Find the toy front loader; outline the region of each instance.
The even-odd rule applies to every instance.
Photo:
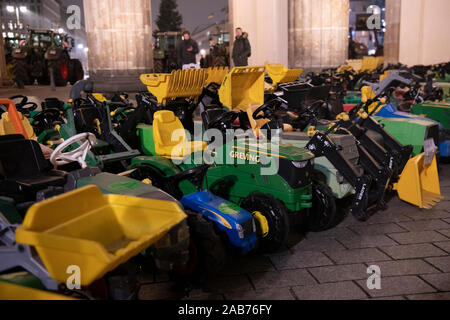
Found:
[[[56,291],[59,283],[65,283],[70,275],[67,270],[79,270],[80,286],[88,286],[159,240],[173,227],[186,218],[185,214],[177,204],[173,202],[117,195],[103,195],[96,186],[89,186],[34,204],[28,211],[21,225],[12,225],[0,215],[0,273],[20,266],[39,279],[46,289]],[[24,290],[25,295],[30,293]]]

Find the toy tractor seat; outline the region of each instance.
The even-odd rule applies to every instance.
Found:
[[[8,189],[13,192],[18,189],[35,193],[50,186],[61,186],[65,184],[66,180],[66,173],[61,171],[51,169],[49,162],[45,159],[39,144],[33,140],[26,140],[23,136],[15,135],[4,136],[0,141],[0,174],[6,179],[0,182],[0,191],[8,193]]]
[[[155,149],[156,153],[164,157],[177,158],[183,158],[193,153],[205,150],[207,146],[207,143],[202,141],[194,141],[192,142],[188,141],[185,130],[181,122],[172,111],[165,110],[156,112],[154,116],[153,127],[153,134],[155,142]]]

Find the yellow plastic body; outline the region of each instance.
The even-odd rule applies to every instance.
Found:
[[[376,97],[376,95],[372,88],[369,86],[363,86],[361,89],[361,100],[364,104],[365,103],[370,99],[372,99]],[[373,102],[368,108],[368,113],[372,113],[375,108],[378,110],[373,113],[375,114],[385,105],[382,100],[381,98],[380,100],[381,103],[377,102]]]
[[[268,222],[266,218],[261,212],[257,211],[256,211],[252,213],[255,220],[258,224],[261,231],[261,237],[265,237],[268,235],[269,229]]]
[[[0,300],[62,300],[78,300],[73,298],[55,293],[36,289],[18,285],[9,283],[8,282],[0,281]]]
[[[5,135],[18,134],[18,133],[14,125],[9,116],[8,112],[6,112],[1,115],[0,124],[0,135]],[[19,118],[22,124],[28,138],[29,139],[31,139],[36,140],[37,138],[32,126],[31,125],[29,119],[22,114],[21,112],[17,112]]]
[[[208,68],[207,71],[207,78],[205,82],[204,86],[208,86],[211,83],[216,83],[220,85],[221,84],[228,73],[230,68],[226,67],[215,67],[213,68]]]
[[[296,80],[302,74],[303,70],[304,69],[289,69],[282,64],[266,64],[265,67],[267,72],[269,76],[272,80],[273,82],[273,86],[276,86],[281,83],[292,82]]]
[[[105,102],[107,101],[106,97],[102,94],[98,93],[94,93],[91,95],[95,96],[93,97],[100,102]]]
[[[155,112],[153,124],[153,136],[155,144],[155,152],[162,156],[172,158],[183,158],[195,152],[204,150],[207,146],[207,143],[202,141],[194,141],[192,142],[188,141],[185,130],[180,120],[176,117],[172,111],[165,110]]]
[[[401,175],[398,183],[394,185],[394,189],[397,190],[400,199],[421,208],[430,209],[444,198],[441,196],[436,157],[434,155],[432,162],[427,166],[425,166],[424,161],[425,153],[422,154],[410,159],[406,165]]]
[[[148,91],[156,97],[159,103],[166,105],[168,101],[178,98],[188,98],[197,99],[202,92],[203,87],[207,79],[207,69],[187,69],[185,70],[175,70],[170,74],[143,74],[139,77],[142,83],[147,86]]]
[[[33,205],[28,211],[22,224],[16,231],[16,242],[29,245],[35,248],[51,277],[59,282],[66,282],[68,277],[67,268],[72,265],[79,266],[81,273],[81,285],[86,286],[103,276],[139,253],[159,240],[173,227],[186,218],[185,212],[174,202],[149,199],[118,195],[103,195],[96,186],[87,186]]]
[[[260,66],[256,67],[239,67],[233,68],[231,72],[226,76],[219,90],[219,95],[221,103],[231,110],[237,110],[246,111],[248,107],[254,104],[258,104],[260,105],[264,104],[264,82],[265,68]]]
[[[362,59],[350,59],[346,61],[348,66],[350,66],[354,71],[359,72],[361,70],[362,66]]]

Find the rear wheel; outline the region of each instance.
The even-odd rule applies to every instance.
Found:
[[[220,235],[216,231],[213,223],[209,221],[202,215],[192,211],[186,210],[191,238],[189,252],[189,260],[186,266],[174,271],[176,271],[177,275],[192,278],[197,281],[203,282],[217,275],[220,270],[224,267],[226,260],[226,251]]]
[[[84,77],[84,72],[82,64],[80,60],[76,59],[72,59],[71,62],[72,65],[70,77],[70,84],[73,85],[78,81],[83,79]]]
[[[60,59],[50,61],[49,66],[53,71],[55,85],[58,86],[62,87],[66,86],[69,79],[69,61],[66,56],[63,55]]]
[[[331,188],[325,183],[319,180],[315,179],[313,182],[313,206],[307,221],[308,225],[308,231],[317,232],[324,231],[329,229],[333,227],[339,223],[339,219],[337,219],[336,210],[336,205],[334,197]]]
[[[276,252],[286,241],[289,231],[289,221],[287,211],[282,202],[270,195],[258,193],[253,193],[243,200],[240,206],[250,212],[260,212],[267,220],[269,230],[267,235],[261,239],[260,244],[261,249],[265,252]]]
[[[29,75],[28,65],[26,60],[19,59],[15,59],[13,65],[14,63],[13,68],[14,78],[16,82],[20,82],[24,85],[32,85],[34,82],[34,78]]]

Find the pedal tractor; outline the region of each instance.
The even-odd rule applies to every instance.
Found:
[[[156,156],[179,161],[180,170],[192,168],[205,163],[205,156],[213,165],[207,172],[204,184],[211,192],[240,206],[253,214],[256,220],[259,233],[264,234],[266,223],[268,227],[267,235],[260,240],[260,247],[266,251],[276,251],[284,244],[289,231],[290,224],[295,222],[296,218],[305,218],[312,205],[312,194],[311,181],[314,156],[305,149],[300,150],[289,146],[260,142],[255,139],[242,139],[228,140],[224,143],[208,144],[202,141],[189,142],[185,134],[181,134],[176,140],[172,140],[172,132],[185,132],[181,122],[170,109],[172,99],[186,98],[197,101],[209,75],[204,74],[204,70],[175,71],[161,79],[157,74],[141,75],[141,80],[158,101],[157,107],[160,111],[155,114],[152,124],[141,124],[137,126],[137,134],[141,142],[141,151],[145,156],[135,158],[133,164],[154,165],[155,159],[150,156]],[[275,165],[273,174],[265,175],[263,169],[270,164]],[[227,118],[219,120],[227,124]]]

